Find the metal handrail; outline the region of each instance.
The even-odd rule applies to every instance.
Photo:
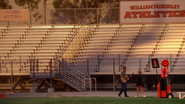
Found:
[[[67,81],[68,83],[68,81],[72,84],[73,82],[73,85],[76,84],[74,85],[76,86],[72,86],[79,90],[78,88],[80,87],[81,88],[80,91],[82,89],[82,85],[87,81],[84,81],[86,77],[84,74],[78,72],[80,71],[76,70],[70,70],[72,69],[68,67],[70,67],[67,62],[62,61],[65,62],[63,64],[65,65],[65,69],[64,67],[62,72],[64,73],[59,73],[63,76],[61,77],[65,77]],[[88,88],[90,86],[84,86]]]
[[[79,28],[75,29],[75,30],[72,35],[69,39],[69,43],[68,41],[66,45],[65,43],[65,45],[59,54],[57,58],[58,60],[60,56],[61,57],[62,57],[65,51],[70,44],[72,40],[73,40],[76,35],[78,30],[80,30],[80,29],[83,24],[84,19],[82,19],[82,20],[78,26]],[[79,26],[80,26],[81,27],[79,27]]]
[[[89,74],[87,72],[83,71],[82,72],[82,68],[81,70],[76,68],[76,67],[73,66],[67,63],[68,62],[64,60],[66,59],[62,59],[65,63],[66,65],[70,67],[70,69],[79,73],[84,74],[87,76],[85,77],[89,77]]]

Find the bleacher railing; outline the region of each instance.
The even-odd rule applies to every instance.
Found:
[[[49,73],[50,71],[50,67],[52,68],[53,72],[59,75],[59,71],[66,71],[61,68],[66,66],[65,70],[66,68],[67,72],[70,68],[72,70],[79,69],[74,72],[78,72],[85,75],[82,75],[88,77],[89,74],[93,73],[106,71],[107,72],[113,72],[113,68],[115,65],[115,70],[116,72],[120,72],[119,65],[120,67],[120,62],[125,58],[123,57],[116,57],[114,58],[103,58],[104,62],[103,63],[99,63],[99,71],[94,70],[94,65],[96,64],[97,60],[100,60],[100,58],[79,58],[80,61],[78,63],[74,64],[65,61],[71,59],[63,59],[63,62],[62,61],[58,62],[60,66],[60,70],[59,70],[56,72],[55,68],[53,66],[47,67],[50,60],[51,59],[35,59],[35,73],[40,73],[38,72],[45,73]],[[7,74],[7,75],[11,74],[11,70],[13,70],[13,74],[16,75],[30,75],[30,65],[24,68],[25,67],[22,67],[25,63],[26,60],[18,59],[14,59],[7,61],[4,60],[6,59],[1,59],[0,57],[0,75],[2,75]],[[147,67],[145,66],[151,58],[130,58],[130,60],[126,65],[128,71],[132,69],[136,71],[141,70],[139,71],[145,72],[147,71],[149,75],[153,70],[152,69],[152,64],[150,60],[150,70],[146,70],[143,68]],[[154,57],[159,59],[160,68],[158,69],[162,68],[161,63],[163,59],[168,59],[170,63],[169,70],[170,71],[174,72],[177,70],[183,69],[185,65],[184,66],[185,58],[183,57],[179,57],[177,62],[175,66],[172,65],[173,61],[175,61],[175,56],[171,55],[167,56],[162,58]],[[53,58],[52,62],[54,63],[55,61]],[[115,60],[115,64],[114,62]]]
[[[79,91],[86,91],[84,90],[89,91],[90,89],[90,83],[89,83],[91,79],[90,80],[90,75],[86,72],[84,70],[80,70],[80,69],[70,65],[65,59],[61,59],[63,60],[59,62],[60,67],[58,68],[60,68],[58,73],[59,73],[57,77],[62,79],[65,82],[70,85],[74,88],[78,90]]]
[[[58,56],[57,59],[59,59],[63,57],[63,55],[73,40],[75,36],[76,36],[78,32],[84,24],[84,18],[80,23],[72,34],[70,38],[69,39],[68,41],[67,39],[67,43],[66,43],[61,51]]]

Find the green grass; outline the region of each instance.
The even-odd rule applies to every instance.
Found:
[[[170,99],[164,98],[151,97],[141,98],[133,98],[135,97],[127,98],[122,98],[104,97],[65,97],[61,98],[10,98],[0,99],[0,104],[185,104],[185,99],[178,100],[180,99],[177,98]]]

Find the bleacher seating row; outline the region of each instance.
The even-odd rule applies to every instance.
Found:
[[[69,59],[73,65],[80,68],[84,70],[89,69],[90,74],[113,74],[113,60],[115,57],[115,70],[117,74],[120,73],[121,66],[126,66],[128,70],[126,71],[129,73],[137,72],[139,69],[145,73],[143,74],[153,74],[156,72],[151,68],[151,64],[152,63],[148,64],[149,58],[160,58],[160,62],[164,59],[169,59],[171,63],[169,68],[173,71],[172,73],[176,74],[180,74],[184,73],[182,69],[184,69],[184,54],[185,32],[185,24],[166,24],[126,25],[120,25],[117,24],[113,25],[95,25],[92,27],[86,26],[78,31],[77,35],[70,44],[62,57],[66,59],[71,58],[76,59],[74,60]],[[13,26],[0,27],[1,34],[0,35],[0,47],[1,73],[6,73],[10,72],[11,67],[10,63],[12,59],[14,63],[14,73],[29,73],[29,59],[39,59],[39,70],[45,70],[48,68],[50,59],[55,59],[59,55],[61,50],[68,41],[67,41],[74,32],[79,27],[71,25],[67,25],[65,26],[31,26],[17,27]],[[90,61],[87,64],[87,59]],[[98,62],[98,58],[100,59]],[[150,71],[146,72],[143,71]]]

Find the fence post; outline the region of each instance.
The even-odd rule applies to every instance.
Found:
[[[12,84],[13,80],[13,60],[11,60],[11,93],[13,90],[13,82]]]
[[[141,71],[141,58],[139,58],[139,71]]]
[[[149,70],[148,70],[150,73],[150,54],[149,56],[149,62],[148,60],[149,64],[148,62],[149,68]]]
[[[170,53],[170,69],[172,73],[172,55]]]
[[[44,8],[43,14],[44,12],[44,17],[43,24],[46,25],[46,7],[47,3],[46,5],[46,0],[44,0],[43,4]]]
[[[89,78],[90,80],[90,92],[92,92],[92,82],[91,78]]]
[[[115,59],[113,59],[113,91],[115,91]]]
[[[37,59],[37,74],[39,70],[39,59]]]
[[[73,24],[76,24],[76,9],[74,9],[74,21],[75,23]]]
[[[0,74],[1,72],[1,55],[0,57]]]
[[[81,83],[82,85],[81,80],[81,76],[82,76],[80,72],[79,79],[79,87],[80,91],[82,91],[81,87],[82,89]]]
[[[61,68],[61,61],[59,60],[58,62],[56,58],[56,62],[60,63],[59,64],[59,69],[58,67],[59,71],[59,78],[61,78],[61,75],[60,77],[61,74],[61,70],[60,72]]]
[[[32,19],[31,14],[32,14],[30,10],[30,25],[32,25]]]
[[[20,69],[22,69],[21,66],[21,57],[20,55],[19,63],[20,67],[19,72],[24,71]]]
[[[96,9],[97,15],[97,25],[99,23],[98,18],[98,8]]]
[[[33,89],[35,89],[35,59],[33,59]]]
[[[33,70],[32,67],[32,59],[30,59],[30,76],[32,71]]]
[[[64,61],[63,57],[62,59],[62,70],[63,68],[62,72],[63,72],[65,64]]]
[[[50,88],[52,88],[52,59],[50,59]]]
[[[121,71],[121,67],[120,60],[120,53],[118,56],[118,63],[119,73]]]
[[[89,59],[87,57],[87,73],[89,73]]]
[[[100,56],[98,54],[98,73],[100,70]]]

